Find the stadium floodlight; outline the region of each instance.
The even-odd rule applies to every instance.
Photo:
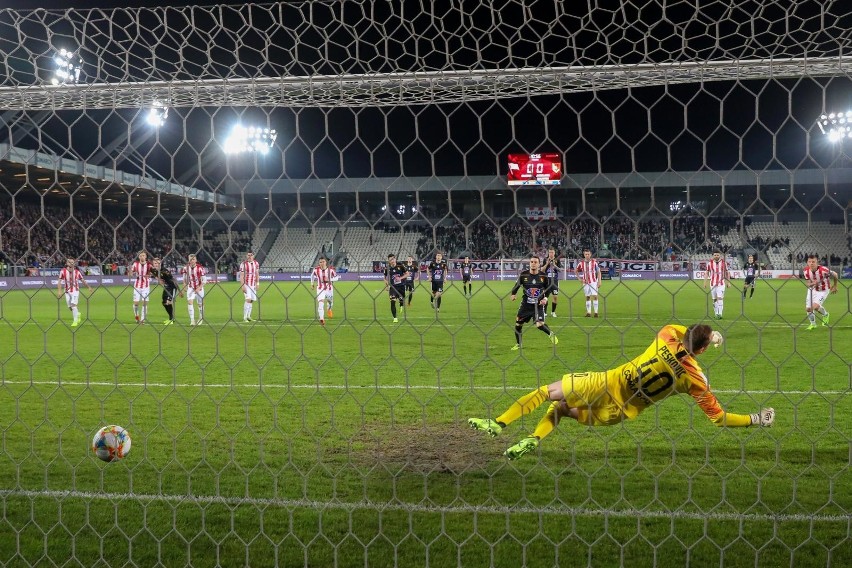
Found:
[[[817,122],[817,124],[823,134],[825,134],[831,142],[837,142],[847,138],[852,138],[852,110],[842,112],[835,112],[823,113]]]
[[[51,83],[55,85],[69,83],[73,84],[79,82],[81,73],[82,63],[82,58],[70,51],[63,48],[53,58],[56,68],[54,75],[51,79]]]
[[[156,128],[163,126],[168,116],[169,108],[162,101],[155,100],[152,105],[152,107],[146,116],[146,122]]]
[[[274,129],[252,126],[246,127],[241,124],[237,124],[232,130],[224,144],[224,150],[226,154],[252,153],[267,154],[272,147],[277,137],[277,133]]]

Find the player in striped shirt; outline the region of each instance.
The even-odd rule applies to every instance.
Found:
[[[325,326],[325,316],[327,312],[329,318],[333,318],[333,282],[338,280],[334,267],[328,267],[327,260],[324,256],[319,259],[319,264],[311,273],[311,289],[316,290],[317,312],[321,325]]]
[[[600,268],[597,262],[592,256],[590,249],[584,249],[583,254],[584,258],[576,265],[575,272],[578,280],[582,281],[585,298],[586,317],[592,317],[592,310],[594,310],[594,318],[599,317],[599,303],[598,298],[600,282],[602,278]]]
[[[260,275],[259,270],[259,263],[254,259],[254,255],[251,251],[246,253],[246,260],[240,265],[239,274],[239,278],[245,298],[243,317],[243,322],[252,322],[252,316],[253,304],[258,298],[258,287]]]
[[[196,255],[190,254],[188,257],[188,263],[181,271],[184,277],[184,291],[186,295],[188,311],[190,319],[190,326],[196,325],[195,314],[195,302],[197,302],[198,310],[198,324],[202,324],[204,316],[204,285],[206,281],[206,272],[204,268],[198,264]]]
[[[696,324],[689,327],[671,324],[664,327],[657,333],[655,339],[643,353],[618,367],[607,371],[570,373],[549,385],[540,387],[521,397],[496,419],[471,418],[467,421],[470,427],[497,437],[506,426],[534,410],[546,401],[551,401],[550,407],[531,435],[507,449],[504,454],[512,461],[537,448],[541,439],[549,435],[564,417],[569,417],[584,425],[592,426],[617,424],[637,417],[642,411],[672,395],[685,394],[690,395],[714,425],[727,427],[772,426],[776,412],[771,408],[765,408],[754,414],[735,414],[726,412],[711,391],[708,381],[696,359],[712,344],[718,346],[724,339],[708,325]]]
[[[70,256],[66,260],[66,266],[61,269],[57,283],[57,297],[61,299],[64,295],[68,309],[72,312],[72,322],[71,327],[77,327],[80,323],[81,318],[78,307],[79,301],[80,285],[81,281],[91,293],[92,290],[86,281],[82,273],[76,266],[76,259]]]
[[[818,265],[818,257],[812,254],[807,257],[807,264],[803,270],[803,276],[808,287],[805,305],[809,322],[808,330],[816,329],[815,311],[821,313],[822,326],[827,326],[829,322],[829,314],[824,307],[824,303],[829,293],[837,293],[838,287],[838,274],[824,266]]]
[[[129,275],[133,281],[133,295],[134,313],[137,323],[144,324],[147,316],[147,306],[150,294],[150,282],[152,267],[151,263],[147,259],[147,253],[143,251],[138,252],[138,259],[131,264]]]
[[[726,282],[730,283],[728,267],[727,261],[721,258],[721,251],[717,250],[713,252],[712,258],[707,264],[704,281],[705,290],[709,281],[711,288],[711,296],[713,300],[714,312],[715,319],[723,319],[724,298],[726,287]]]

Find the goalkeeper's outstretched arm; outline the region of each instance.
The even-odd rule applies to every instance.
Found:
[[[690,393],[696,401],[701,409],[716,426],[725,427],[772,426],[775,416],[775,412],[773,408],[765,408],[756,413],[750,414],[739,414],[727,412],[722,408],[715,396],[708,389],[701,392]]]

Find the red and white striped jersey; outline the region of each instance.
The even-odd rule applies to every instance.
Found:
[[[812,289],[816,291],[826,291],[830,289],[830,270],[824,266],[818,266],[813,272],[809,267],[805,267],[803,272],[805,278],[809,284],[813,284]]]
[[[66,293],[78,292],[80,289],[80,284],[84,279],[81,271],[77,268],[70,269],[66,267],[61,269],[59,276],[59,281],[63,282],[64,288]]]
[[[152,266],[150,262],[143,263],[137,260],[131,266],[131,274],[135,276],[134,287],[137,288],[150,288],[150,281]]]
[[[185,276],[185,281],[188,287],[194,289],[200,289],[205,283],[205,277],[206,271],[201,265],[197,264],[193,267],[186,265],[181,272]]]
[[[728,268],[727,263],[723,258],[717,261],[711,259],[707,265],[707,271],[710,281],[711,286],[723,286],[725,278],[728,276],[727,271]]]
[[[332,279],[336,277],[336,273],[334,267],[328,267],[323,269],[318,266],[311,272],[311,284],[316,283],[318,290],[322,291],[333,290],[333,281]]]
[[[244,284],[253,287],[257,287],[259,280],[259,263],[256,261],[243,261],[240,266],[240,271],[242,274],[242,280]]]
[[[583,259],[577,264],[577,269],[584,284],[594,284],[599,283],[598,272],[598,262],[594,259],[587,260]]]

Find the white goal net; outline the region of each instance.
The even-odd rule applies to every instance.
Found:
[[[706,566],[852,566],[852,425],[851,211],[852,205],[852,16],[846,2],[835,1],[435,2],[312,1],[208,6],[0,11],[0,566]],[[616,399],[609,405],[542,388],[569,374],[613,370],[641,355],[656,338],[697,323],[722,334],[716,349],[679,351],[673,362],[648,361],[631,383],[644,412]],[[562,397],[578,411],[551,429],[544,399]],[[732,426],[766,420],[765,407],[774,410],[772,428]],[[675,396],[675,368],[694,379]]]

